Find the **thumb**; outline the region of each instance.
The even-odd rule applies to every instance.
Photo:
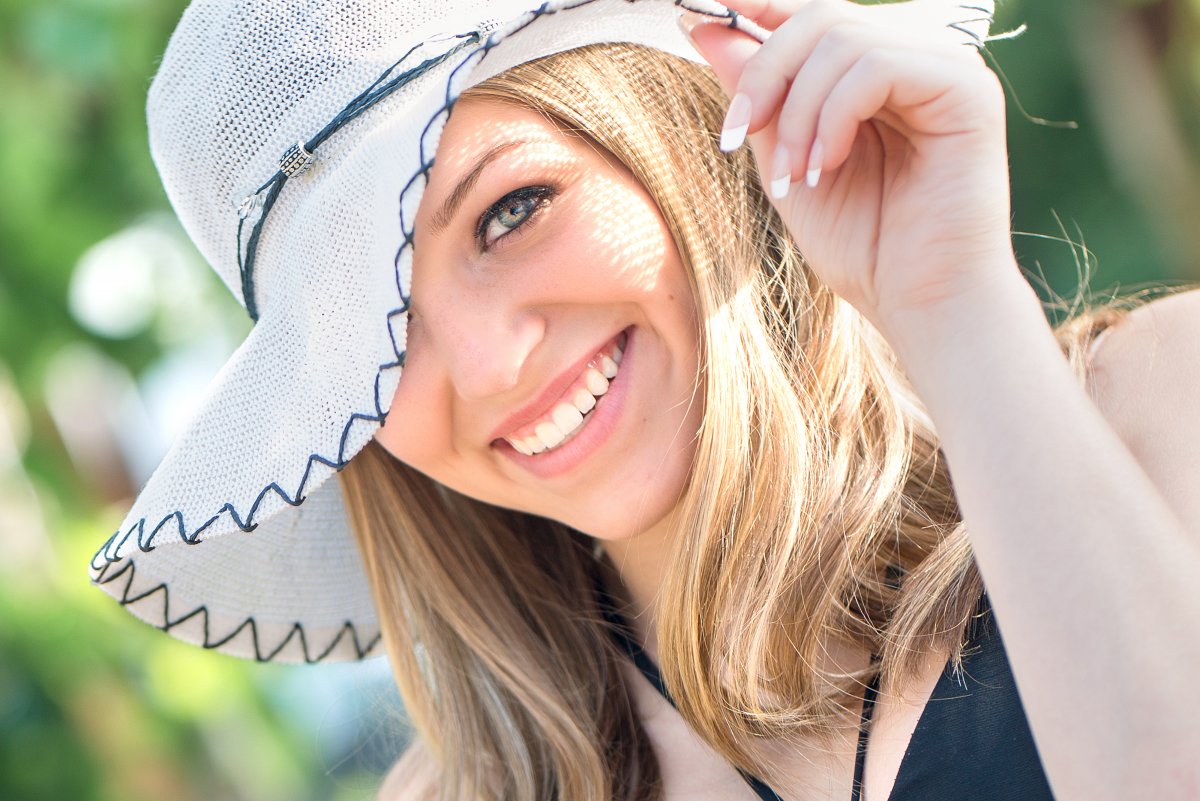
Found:
[[[734,94],[744,67],[762,44],[747,34],[721,23],[706,22],[706,17],[686,11],[680,16],[679,23],[700,55],[710,64],[729,97]]]
[[[742,31],[723,24],[704,21],[697,23],[697,19],[706,19],[685,11],[678,19],[694,47],[712,68],[727,95],[733,98],[746,65],[762,45],[759,40]],[[734,109],[739,103],[734,103],[727,112],[721,136],[721,150],[737,149],[750,129],[749,139],[760,173],[764,178],[768,173],[759,154],[773,152],[774,144],[773,129],[763,130],[769,119],[760,119],[754,125],[752,110],[744,97],[740,108]]]

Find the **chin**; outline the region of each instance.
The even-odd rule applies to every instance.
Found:
[[[664,530],[675,525],[673,519],[687,488],[688,471],[683,471],[676,481],[668,481],[664,479],[677,478],[666,471],[659,476],[661,482],[655,489],[654,497],[644,497],[639,501],[621,504],[606,504],[605,508],[584,519],[579,514],[573,515],[574,521],[562,521],[583,533],[600,541],[615,542],[632,538],[653,529]]]

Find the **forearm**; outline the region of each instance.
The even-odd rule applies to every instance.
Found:
[[[998,616],[1026,710],[1056,792],[1064,799],[1124,797],[1200,798],[1200,724],[1193,686],[1200,661],[1200,538],[1185,527],[1072,374],[1032,292],[1009,263],[1013,281],[1000,281],[988,294],[890,318],[885,331],[936,426],[977,559]],[[1191,771],[1192,794],[1186,795],[1187,771]]]

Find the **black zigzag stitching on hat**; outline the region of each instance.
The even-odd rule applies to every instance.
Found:
[[[132,560],[123,568],[109,575],[110,566],[121,560],[120,551],[136,531],[138,548],[143,552],[153,551],[158,534],[174,519],[180,541],[189,544],[200,544],[200,535],[226,513],[242,532],[254,531],[258,524],[253,519],[269,493],[273,493],[289,505],[298,506],[305,498],[305,490],[315,464],[321,464],[340,471],[347,464],[346,445],[351,429],[356,422],[382,423],[386,417],[380,395],[380,381],[384,371],[403,365],[404,352],[397,344],[391,328],[391,320],[408,308],[408,300],[401,291],[402,306],[387,314],[389,336],[396,360],[379,365],[374,381],[374,414],[353,412],[342,429],[336,460],[317,453],[310,454],[297,491],[291,496],[276,482],[271,482],[259,493],[248,512],[243,516],[232,502],[227,502],[190,534],[182,512],[177,510],[165,516],[146,534],[147,520],[142,518],[123,533],[116,531],[93,556],[91,567],[98,574],[92,579],[95,584],[107,584],[128,571],[128,579],[119,600],[124,607],[161,590],[164,598],[163,630],[167,631],[199,615],[203,615],[205,648],[219,648],[229,642],[248,626],[251,630],[256,659],[269,662],[296,636],[300,637],[306,661],[319,661],[329,654],[349,629],[354,640],[356,654],[360,659],[376,645],[378,636],[363,649],[352,623],[348,621],[334,642],[315,656],[311,656],[302,623],[296,622],[281,643],[264,653],[259,642],[258,627],[255,617],[249,616],[228,635],[213,640],[209,631],[209,614],[206,606],[202,605],[172,620],[170,616],[168,586],[164,581],[150,590],[133,597],[129,595],[136,569]],[[308,144],[314,148],[343,124],[357,116],[405,82],[422,73],[467,44],[478,40],[478,33],[453,37],[467,41],[457,44],[439,58],[429,59],[374,91],[384,79],[418,48],[412,48],[351,103]],[[268,203],[277,197],[287,176],[278,173],[258,190],[268,189]],[[262,222],[269,205],[265,205],[251,238],[251,266]],[[433,162],[422,154],[420,173],[426,173]],[[243,216],[238,228],[239,243],[245,220]],[[436,118],[436,113],[425,126],[426,133]],[[247,295],[248,304],[252,306],[251,295]],[[243,282],[249,280],[244,271]]]
[[[243,300],[248,314],[255,321],[259,320],[253,281],[253,270],[256,259],[258,244],[266,218],[279,196],[284,185],[293,174],[300,174],[284,167],[289,157],[285,154],[278,171],[245,200],[239,210],[237,263],[239,267]],[[370,107],[436,66],[467,45],[478,41],[479,31],[453,36],[460,41],[444,53],[426,59],[419,64],[393,77],[388,77],[425,43],[415,45],[377,77],[371,85],[357,96],[313,137],[302,144],[306,156],[311,159],[321,144],[344,125],[354,120]],[[244,252],[241,246],[243,232],[247,217],[256,207],[261,211],[251,230]]]
[[[257,526],[253,519],[266,497],[272,492],[290,506],[297,506],[303,502],[307,485],[314,465],[321,464],[337,470],[343,469],[351,457],[346,455],[346,441],[355,422],[382,423],[386,416],[380,394],[380,380],[384,371],[402,365],[404,354],[396,342],[389,324],[389,334],[396,360],[379,365],[374,381],[374,414],[353,412],[344,426],[340,437],[337,458],[333,459],[317,453],[310,454],[299,487],[293,496],[275,482],[271,482],[259,493],[247,514],[242,516],[232,502],[227,502],[211,517],[189,534],[182,512],[177,510],[165,516],[147,535],[145,518],[141,519],[122,535],[117,531],[99,550],[92,561],[92,568],[98,571],[97,557],[103,556],[108,564],[120,560],[118,554],[136,530],[138,549],[147,553],[155,548],[154,541],[164,527],[174,518],[180,540],[189,544],[198,544],[202,533],[226,512],[242,532],[253,531]],[[478,40],[478,32],[447,37],[459,41],[445,53],[431,58],[391,79],[386,80],[406,59],[419,49],[419,45],[409,49],[398,61],[392,64],[315,136],[306,143],[307,148],[314,149],[346,123],[358,117],[368,108],[414,78],[424,73],[466,45]],[[248,255],[251,262],[269,205],[278,194],[288,176],[280,171],[260,187],[256,194],[268,189],[268,200],[251,234]],[[407,308],[407,302],[401,294],[403,306],[388,313],[388,321]],[[245,220],[244,216],[238,227],[239,242]],[[239,245],[239,265],[242,252]]]
[[[400,291],[401,307],[388,312],[386,322],[395,360],[378,366],[374,382],[374,414],[353,412],[342,429],[336,460],[317,453],[310,454],[297,491],[291,496],[276,482],[271,482],[259,493],[248,512],[243,516],[232,502],[227,502],[190,534],[182,512],[177,510],[166,515],[146,534],[147,522],[144,516],[123,533],[116,531],[93,556],[90,567],[98,574],[92,579],[95,584],[106,584],[129,571],[128,579],[119,602],[127,605],[161,590],[164,596],[164,613],[162,629],[166,631],[198,615],[204,615],[205,647],[218,648],[227,643],[247,626],[251,628],[256,658],[268,662],[295,636],[300,636],[307,661],[318,661],[329,654],[337,641],[311,659],[301,622],[295,623],[284,641],[264,654],[258,640],[258,626],[253,616],[248,617],[230,634],[213,641],[210,635],[208,609],[203,605],[171,620],[169,606],[169,589],[165,582],[133,598],[129,596],[135,570],[132,560],[122,569],[107,575],[111,566],[122,559],[121,550],[136,531],[138,548],[143,552],[153,551],[158,534],[174,519],[179,540],[188,544],[200,544],[200,535],[226,513],[242,532],[254,531],[258,524],[253,519],[269,493],[273,493],[289,505],[298,506],[305,498],[305,490],[314,465],[318,463],[340,471],[347,464],[346,441],[355,422],[382,423],[386,417],[380,395],[380,381],[384,371],[403,365],[405,353],[397,344],[391,325],[392,320],[408,309],[408,297]],[[381,86],[382,82],[419,47],[412,48],[399,60],[385,70],[367,90],[360,94],[308,144],[314,148],[346,122],[356,117],[405,82],[425,72],[467,44],[479,41],[476,32],[451,38],[462,40],[440,57],[428,60]],[[276,198],[287,176],[278,173],[260,187],[256,195],[267,189],[269,202]],[[251,266],[264,215],[270,208],[266,205],[251,236]],[[363,650],[352,624],[347,622],[354,637],[356,652],[360,658],[376,644],[374,640]],[[418,175],[427,174],[433,160],[425,156],[423,142]],[[448,107],[444,106],[425,124],[422,139],[438,116]],[[240,242],[245,216],[240,214],[238,237]],[[455,72],[471,59],[469,55],[455,68]],[[397,288],[401,285],[397,263]],[[251,294],[244,297],[252,307]],[[243,264],[239,243],[239,265]],[[243,282],[248,280],[244,269]]]
[[[166,516],[145,536],[146,519],[142,518],[135,524],[117,541],[119,530],[101,547],[92,561],[93,569],[99,569],[95,558],[102,555],[108,563],[119,561],[121,549],[133,534],[137,531],[137,545],[142,552],[149,552],[155,549],[154,540],[165,525],[175,519],[180,540],[189,544],[199,544],[201,533],[227,512],[234,523],[244,532],[253,531],[258,525],[252,520],[269,493],[273,493],[290,506],[299,506],[305,499],[304,489],[308,482],[314,465],[322,464],[340,472],[353,456],[346,456],[346,442],[353,424],[360,421],[382,423],[386,415],[378,410],[376,414],[353,413],[344,427],[340,439],[337,459],[330,459],[320,454],[311,454],[296,494],[291,496],[275,482],[271,482],[260,492],[251,506],[249,513],[243,518],[231,501],[227,502],[211,517],[189,534],[181,511],[176,510]],[[380,402],[378,395],[380,376],[383,370],[397,365],[393,362],[380,366],[375,378],[375,398],[377,409]]]
[[[425,138],[435,121],[444,113],[448,114],[458,98],[450,94],[454,79],[462,69],[478,56],[478,61],[482,61],[490,51],[506,38],[523,30],[540,17],[589,5],[597,0],[580,0],[555,7],[548,0],[530,11],[525,20],[511,30],[493,32],[453,68],[447,81],[443,104],[427,121],[419,138],[419,167],[401,189],[399,197],[399,222],[403,239],[394,259],[396,288],[403,305],[388,314],[389,333],[400,367],[404,365],[406,352],[397,346],[391,324],[394,318],[407,313],[412,300],[404,288],[400,273],[400,261],[405,250],[414,244],[414,227],[405,222],[404,201],[418,180],[426,180],[434,162],[433,156],[426,153]],[[732,28],[743,28],[758,36],[762,36],[762,29],[733,10],[725,9],[721,12],[695,8],[684,0],[673,0],[673,5],[687,11],[709,17],[715,22],[722,22]],[[626,0],[632,4],[640,0]]]
[[[949,23],[947,27],[955,30],[970,38],[971,42],[963,43],[983,50],[986,40],[966,26],[975,23],[986,23],[990,26],[993,21],[993,15],[990,9],[984,7],[960,4],[958,8],[965,11],[977,12],[982,16]]]
[[[150,589],[134,595],[130,595],[136,572],[136,564],[131,560],[110,575],[106,575],[113,563],[106,564],[93,581],[98,584],[108,584],[126,575],[126,582],[117,601],[123,606],[132,605],[161,591],[163,598],[163,623],[155,626],[166,633],[200,614],[203,618],[203,647],[207,649],[219,649],[240,635],[245,629],[249,628],[256,662],[271,662],[294,638],[299,640],[305,662],[310,664],[322,661],[349,635],[357,658],[361,660],[371,653],[381,640],[381,634],[376,634],[364,645],[353,622],[346,621],[332,640],[321,650],[315,654],[310,654],[310,647],[303,625],[297,622],[292,625],[287,636],[269,651],[264,651],[260,645],[257,622],[253,616],[247,618],[231,632],[217,639],[212,638],[209,628],[209,613],[206,605],[201,605],[175,619],[171,619],[169,589],[166,583],[160,583]]]
[[[296,622],[283,642],[263,654],[258,641],[258,626],[253,616],[248,617],[227,636],[210,641],[208,609],[204,604],[171,621],[169,614],[169,589],[165,582],[130,599],[129,594],[135,569],[131,559],[126,567],[107,575],[110,567],[125,558],[118,554],[136,531],[138,548],[144,553],[154,550],[157,536],[173,519],[180,541],[193,545],[201,543],[200,535],[226,513],[242,532],[252,531],[258,526],[254,519],[263,501],[272,492],[290,506],[298,506],[305,500],[305,489],[315,463],[341,471],[353,456],[345,453],[350,430],[357,421],[382,424],[387,416],[380,396],[380,381],[384,371],[403,366],[407,352],[398,345],[392,325],[411,305],[400,274],[401,255],[413,242],[413,232],[404,220],[403,201],[418,180],[426,178],[435,161],[424,140],[441,114],[448,114],[458,97],[452,95],[453,80],[472,60],[480,60],[505,38],[519,32],[541,16],[590,5],[597,0],[581,0],[552,7],[545,1],[511,31],[494,31],[455,66],[448,77],[442,106],[425,122],[419,141],[419,165],[400,192],[400,223],[403,239],[394,261],[394,271],[400,306],[386,313],[386,323],[395,360],[379,365],[374,381],[374,413],[353,412],[342,429],[337,457],[333,459],[316,453],[310,454],[297,491],[291,496],[276,482],[269,483],[258,495],[246,515],[241,515],[232,502],[227,502],[190,534],[182,511],[176,510],[166,515],[146,534],[147,520],[143,517],[123,533],[117,530],[92,557],[91,566],[96,573],[92,583],[107,584],[129,571],[120,603],[126,606],[161,590],[164,596],[164,623],[158,628],[167,631],[198,615],[204,615],[205,648],[218,648],[232,640],[241,631],[250,626],[258,661],[270,661],[294,636],[300,636],[307,661],[319,661],[329,655],[337,640],[310,660],[302,623]],[[448,37],[459,42],[445,52],[388,81],[388,77],[418,48],[414,47],[387,69],[308,144],[310,149],[317,146],[346,122],[356,117],[401,85],[395,82],[411,80],[470,44],[479,43],[480,31]],[[674,5],[712,18],[735,28],[754,26],[731,10],[718,13],[694,8],[683,0],[674,0]],[[284,182],[278,173],[261,186],[253,198],[268,190],[268,197],[277,196]],[[375,646],[378,637],[362,649],[353,625],[348,621],[339,638],[349,629],[360,658]],[[270,207],[265,206],[251,237],[256,248],[263,217]],[[238,225],[239,262],[241,266],[240,240],[246,215]]]
[[[528,12],[529,16],[520,24],[510,30],[492,33],[453,68],[447,81],[443,105],[426,122],[419,140],[419,167],[400,191],[399,218],[403,239],[394,260],[397,289],[404,306],[389,314],[389,322],[392,316],[407,312],[410,301],[400,278],[400,262],[403,252],[412,245],[414,230],[406,223],[404,215],[404,200],[418,180],[427,178],[434,161],[433,156],[426,156],[425,136],[439,116],[450,111],[457,100],[457,96],[451,96],[451,88],[456,75],[477,56],[479,61],[506,38],[523,30],[540,17],[590,5],[597,0],[581,0],[552,7],[549,0]],[[726,8],[722,14],[695,8],[683,0],[672,0],[675,6],[725,23],[730,27],[754,27],[754,23],[743,23],[741,15]],[[626,0],[632,3],[640,0]]]

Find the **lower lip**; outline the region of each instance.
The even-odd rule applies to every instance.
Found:
[[[583,462],[607,440],[616,427],[623,409],[632,359],[634,332],[631,328],[626,330],[627,337],[618,374],[611,381],[608,391],[597,399],[596,405],[585,418],[582,426],[569,441],[551,450],[530,456],[522,454],[502,439],[494,446],[523,468],[542,478],[548,478],[568,473]]]

